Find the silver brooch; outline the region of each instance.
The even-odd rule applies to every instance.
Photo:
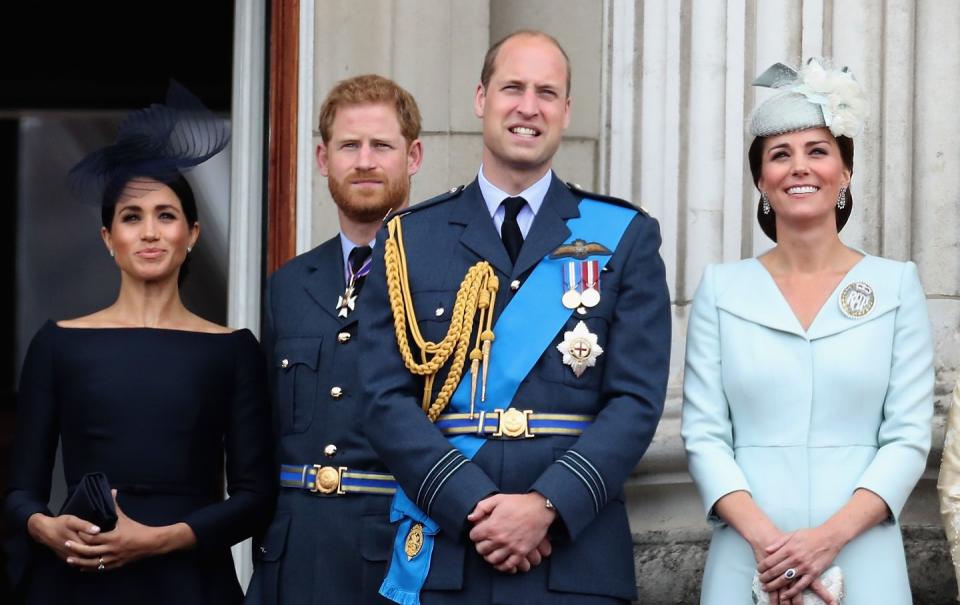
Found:
[[[573,330],[564,333],[564,341],[556,346],[563,356],[563,363],[570,366],[575,375],[579,378],[587,368],[595,366],[597,358],[603,353],[602,347],[597,344],[598,337],[589,331],[584,321],[579,321]]]
[[[845,316],[851,319],[858,319],[864,317],[871,311],[875,304],[875,296],[873,288],[864,282],[855,282],[847,285],[840,294],[839,299],[839,303],[841,311]]]

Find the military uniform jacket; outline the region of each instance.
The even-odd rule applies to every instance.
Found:
[[[657,221],[640,211],[632,219],[601,277],[602,301],[584,314],[573,312],[519,388],[513,402],[489,407],[511,407],[549,413],[597,415],[596,421],[581,436],[539,436],[529,439],[487,441],[471,462],[466,460],[426,417],[420,406],[423,382],[405,368],[397,346],[384,276],[383,246],[379,242],[364,294],[361,380],[369,403],[366,430],[371,443],[397,478],[407,495],[440,525],[422,603],[606,603],[632,599],[636,596],[632,542],[624,503],[623,484],[650,443],[662,411],[669,363],[670,316]],[[512,297],[511,281],[522,282],[539,261],[570,238],[565,221],[579,215],[579,199],[593,196],[568,187],[555,177],[513,267],[483,200],[477,182],[412,208],[402,219],[409,280],[419,327],[425,339],[436,342],[446,334],[457,289],[468,268],[482,259],[490,262],[501,279],[494,320]],[[497,572],[480,558],[468,536],[467,515],[480,500],[494,493],[525,493],[533,489],[552,500],[560,517],[552,530],[553,555],[528,573],[509,575]],[[606,352],[579,379],[564,363],[556,346],[582,319]],[[548,296],[561,297],[563,276],[557,275],[557,289]]]
[[[343,257],[339,237],[334,238],[289,262],[272,275],[265,292],[263,345],[268,359],[274,430],[277,437],[275,465],[279,479],[279,464],[321,464],[358,470],[387,472],[362,433],[365,402],[357,378],[358,348],[356,311],[343,320],[337,316],[336,303],[345,286]],[[348,605],[385,602],[377,593],[391,549],[394,530],[388,519],[390,496],[356,494],[327,496],[297,488],[281,488],[274,518],[255,554],[255,570],[246,602],[258,604]],[[366,292],[362,290],[356,306],[365,304]]]

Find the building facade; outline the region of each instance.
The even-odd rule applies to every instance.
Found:
[[[319,140],[316,119],[319,103],[337,80],[363,73],[379,73],[395,80],[415,95],[423,116],[424,164],[413,182],[413,200],[421,200],[474,179],[481,158],[481,122],[473,115],[473,99],[484,54],[490,43],[521,27],[539,29],[556,36],[571,57],[573,119],[554,166],[561,178],[642,204],[661,224],[675,332],[667,408],[653,445],[628,483],[628,501],[635,541],[640,601],[647,604],[695,602],[709,533],[697,494],[687,471],[679,429],[685,330],[691,300],[706,264],[754,256],[771,246],[754,221],[757,198],[746,161],[746,117],[768,91],[751,89],[750,81],[776,60],[797,65],[810,56],[831,56],[835,64],[848,66],[867,90],[871,106],[866,130],[858,139],[852,190],[858,203],[842,240],[869,253],[916,262],[926,291],[936,344],[936,406],[934,442],[926,471],[902,518],[915,598],[918,603],[950,602],[957,591],[939,519],[935,485],[943,437],[944,418],[960,362],[960,106],[960,3],[929,0],[437,0],[301,0],[300,134],[304,141],[298,161],[297,249],[306,250],[336,233],[336,215],[323,178],[314,170],[312,149]]]

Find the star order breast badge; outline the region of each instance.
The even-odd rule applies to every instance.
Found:
[[[564,333],[564,341],[556,346],[563,356],[562,362],[566,365],[570,366],[575,375],[579,378],[587,368],[595,366],[597,358],[603,353],[603,349],[597,342],[598,336],[590,332],[584,321],[579,321],[573,330]]]

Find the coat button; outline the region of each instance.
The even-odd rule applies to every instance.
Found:
[[[282,360],[280,364],[282,368],[288,368],[289,364],[289,360],[285,358],[285,359]]]
[[[520,280],[513,280],[510,284],[510,289],[513,291],[517,291],[520,287],[521,283]]]
[[[330,389],[330,396],[334,399],[340,399],[343,394],[343,390],[340,386],[335,386]]]
[[[435,310],[435,315],[436,317],[440,317],[444,314],[445,310],[442,306],[441,306]]]
[[[338,450],[337,446],[333,444],[329,444],[325,446],[323,451],[325,456],[330,457],[335,456]]]
[[[267,550],[266,547],[260,545],[259,550],[262,555],[266,555],[267,554]]]
[[[337,334],[337,339],[339,343],[344,344],[348,342],[351,338],[351,334],[348,332],[341,332]]]

